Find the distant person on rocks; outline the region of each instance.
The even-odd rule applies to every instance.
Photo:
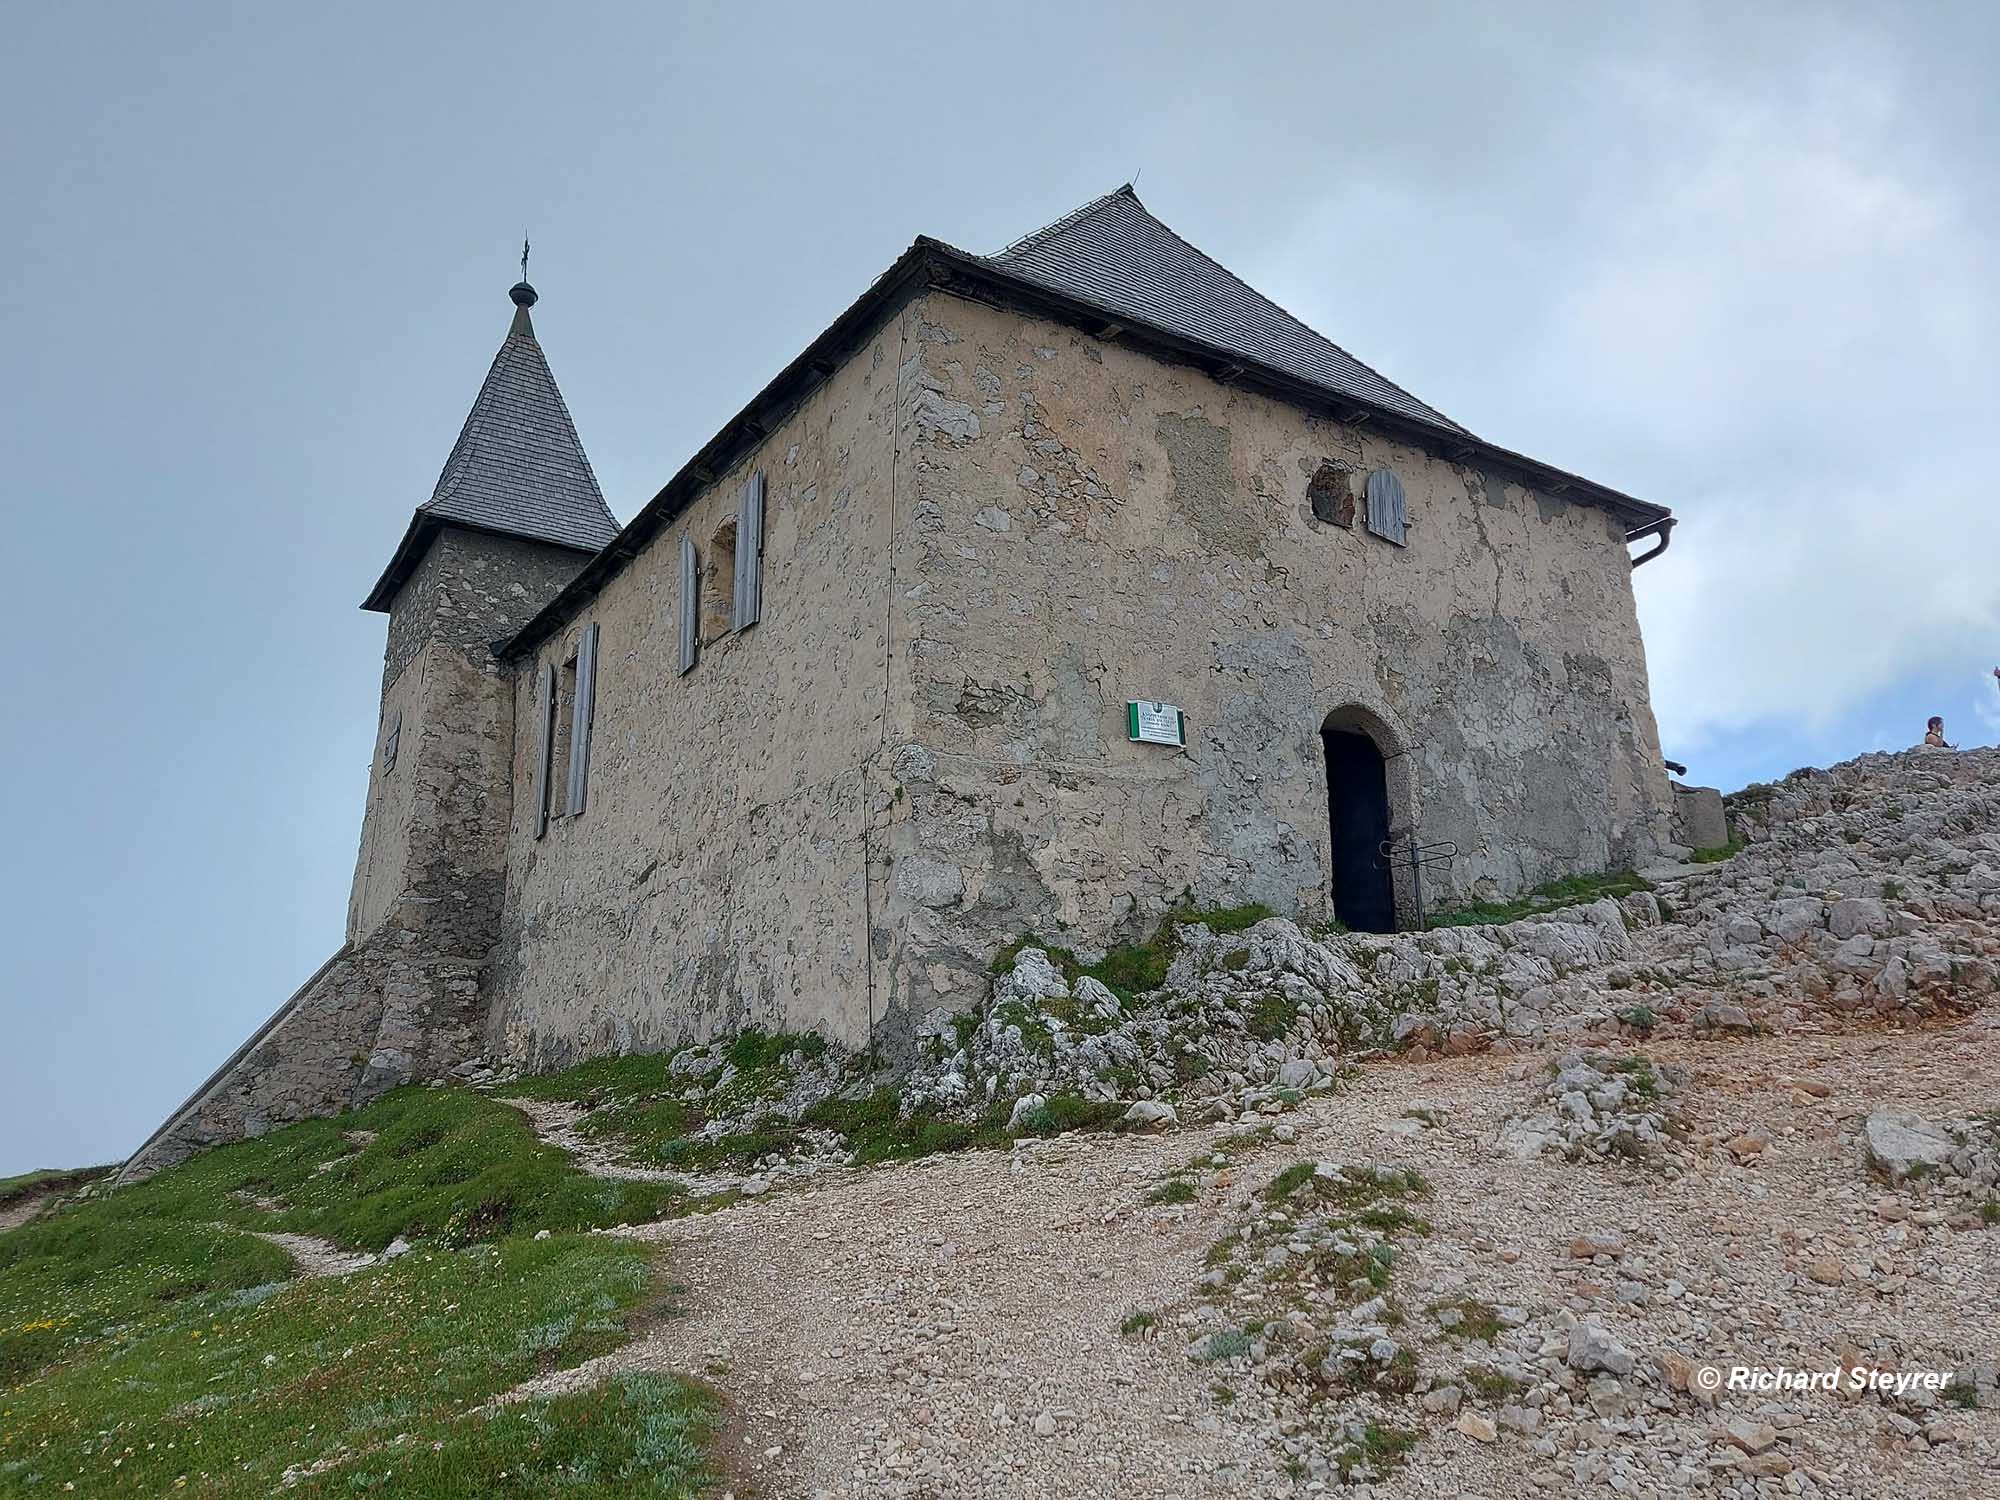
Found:
[[[1923,743],[1927,746],[1938,748],[1956,749],[1957,747],[1948,743],[1943,734],[1944,722],[1941,716],[1932,716],[1928,722],[1927,731]],[[2000,669],[1996,669],[1996,675],[2000,675]]]

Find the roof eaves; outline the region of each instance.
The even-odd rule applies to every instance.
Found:
[[[586,557],[595,556],[598,549],[527,532],[470,521],[418,507],[413,513],[409,525],[390,562],[360,606],[365,611],[388,613],[392,608],[395,595],[421,561],[433,537],[440,531],[451,529],[532,542],[545,546],[571,551]]]
[[[758,444],[838,367],[840,362],[923,277],[937,243],[920,237],[802,352],[777,375],[670,479],[556,597],[495,650],[504,659],[517,659],[559,629],[710,484]]]
[[[688,461],[551,602],[495,650],[504,659],[519,658],[556,631],[711,483],[763,439],[836,368],[841,358],[919,283],[979,302],[1036,312],[1096,334],[1115,322],[1124,341],[1334,420],[1368,423],[1458,462],[1476,458],[1553,492],[1571,492],[1639,527],[1671,516],[1671,511],[1477,438],[1457,424],[1438,425],[1316,384],[1275,367],[1079,299],[1010,272],[991,259],[921,235],[871,286]]]
[[[1554,492],[1577,491],[1596,504],[1630,518],[1635,526],[1670,516],[1671,511],[1480,438],[1455,423],[1433,424],[1355,396],[1336,392],[1238,352],[1225,349],[1098,306],[1014,274],[985,258],[933,240],[922,241],[956,274],[938,281],[941,288],[965,296],[983,282],[1007,291],[1010,302],[1038,304],[1087,331],[1115,322],[1122,330],[1119,342],[1150,346],[1171,359],[1193,364],[1213,376],[1227,376],[1235,386],[1255,386],[1287,403],[1343,421],[1362,421],[1399,434],[1454,461],[1478,458],[1512,470]]]

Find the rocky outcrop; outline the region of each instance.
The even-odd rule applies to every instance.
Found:
[[[990,1002],[971,1018],[935,1011],[922,1028],[926,1048],[905,1093],[912,1107],[973,1106],[1055,1088],[1099,1098],[1168,1094],[1254,1108],[1277,1092],[1330,1087],[1343,1062],[1384,1050],[1454,1053],[1551,1041],[1590,1043],[1678,1030],[1716,1036],[1790,1030],[1859,1015],[1900,1022],[1985,1003],[1995,991],[2000,953],[2000,751],[1874,755],[1737,794],[1731,808],[1744,849],[1729,860],[1660,871],[1651,887],[1508,923],[1385,935],[1310,932],[1277,917],[1228,935],[1191,921],[1174,932],[1175,956],[1158,988],[1124,997],[1037,947],[1023,948],[995,982]],[[1551,1097],[1548,1128],[1531,1134],[1562,1149],[1651,1149],[1660,1123],[1637,1125],[1621,1102],[1606,1121],[1583,1119]],[[1592,1089],[1564,1090],[1590,1104]]]

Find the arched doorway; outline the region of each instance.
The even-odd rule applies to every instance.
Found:
[[[1384,932],[1397,930],[1391,867],[1380,851],[1390,834],[1390,803],[1384,754],[1373,738],[1361,730],[1350,715],[1330,714],[1320,731],[1325,751],[1331,830],[1332,893],[1335,917],[1352,931]]]

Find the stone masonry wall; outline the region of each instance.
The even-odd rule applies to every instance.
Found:
[[[361,945],[343,948],[287,1005],[125,1164],[120,1180],[131,1180],[184,1159],[207,1146],[261,1135],[281,1125],[352,1109],[412,1077],[438,1076],[477,1048],[479,1007],[477,964],[465,960],[434,958],[419,933],[385,929]]]
[[[447,527],[394,598],[385,654],[384,690],[344,947],[126,1164],[126,1177],[157,1169],[207,1145],[257,1135],[276,1124],[350,1109],[399,1084],[441,1075],[478,1050],[484,1026],[478,972],[498,936],[512,798],[514,677],[495,658],[491,647],[547,603],[585,560],[575,551]],[[383,743],[400,715],[396,763],[383,765]]]
[[[1622,525],[1607,514],[1247,392],[1053,325],[940,295],[918,305],[906,358],[913,408],[954,417],[910,426],[909,481],[897,489],[896,553],[899,720],[910,725],[891,814],[893,865],[872,916],[891,982],[875,1001],[904,1027],[933,1007],[974,1002],[994,950],[1029,928],[1084,948],[1142,934],[1172,903],[1262,901],[1287,917],[1329,917],[1330,821],[1320,730],[1330,711],[1349,708],[1404,754],[1388,762],[1393,824],[1459,844],[1459,858],[1429,902],[1509,893],[1561,874],[1634,864],[1670,836],[1669,792],[1659,759]],[[1404,481],[1410,521],[1407,548],[1315,518],[1307,484],[1329,462],[1360,476],[1386,466]],[[1187,750],[1127,743],[1124,704],[1134,698],[1174,701],[1188,713]]]
[[[576,551],[449,527],[440,533],[394,600],[385,655],[384,690],[348,920],[347,939],[354,943],[386,921],[431,930],[437,952],[465,957],[484,956],[497,935],[512,790],[513,674],[494,658],[493,646],[523,625],[579,570],[585,557]],[[400,713],[400,742],[395,766],[383,765],[383,746]]]
[[[613,1050],[656,1050],[750,1025],[812,1027],[856,1046],[868,1037],[872,958],[867,945],[870,829],[887,795],[877,768],[887,740],[888,533],[897,478],[896,390],[904,320],[892,319],[741,465],[718,478],[677,522],[656,536],[578,617],[520,668],[513,736],[514,799],[501,939],[487,973],[490,1050],[546,1067]],[[762,622],[705,644],[692,672],[678,674],[679,543],[691,536],[706,567],[718,529],[732,521],[750,472],[767,476]],[[562,666],[590,622],[600,629],[587,810],[564,818],[558,787],[547,835],[535,837],[536,686],[544,662]]]

